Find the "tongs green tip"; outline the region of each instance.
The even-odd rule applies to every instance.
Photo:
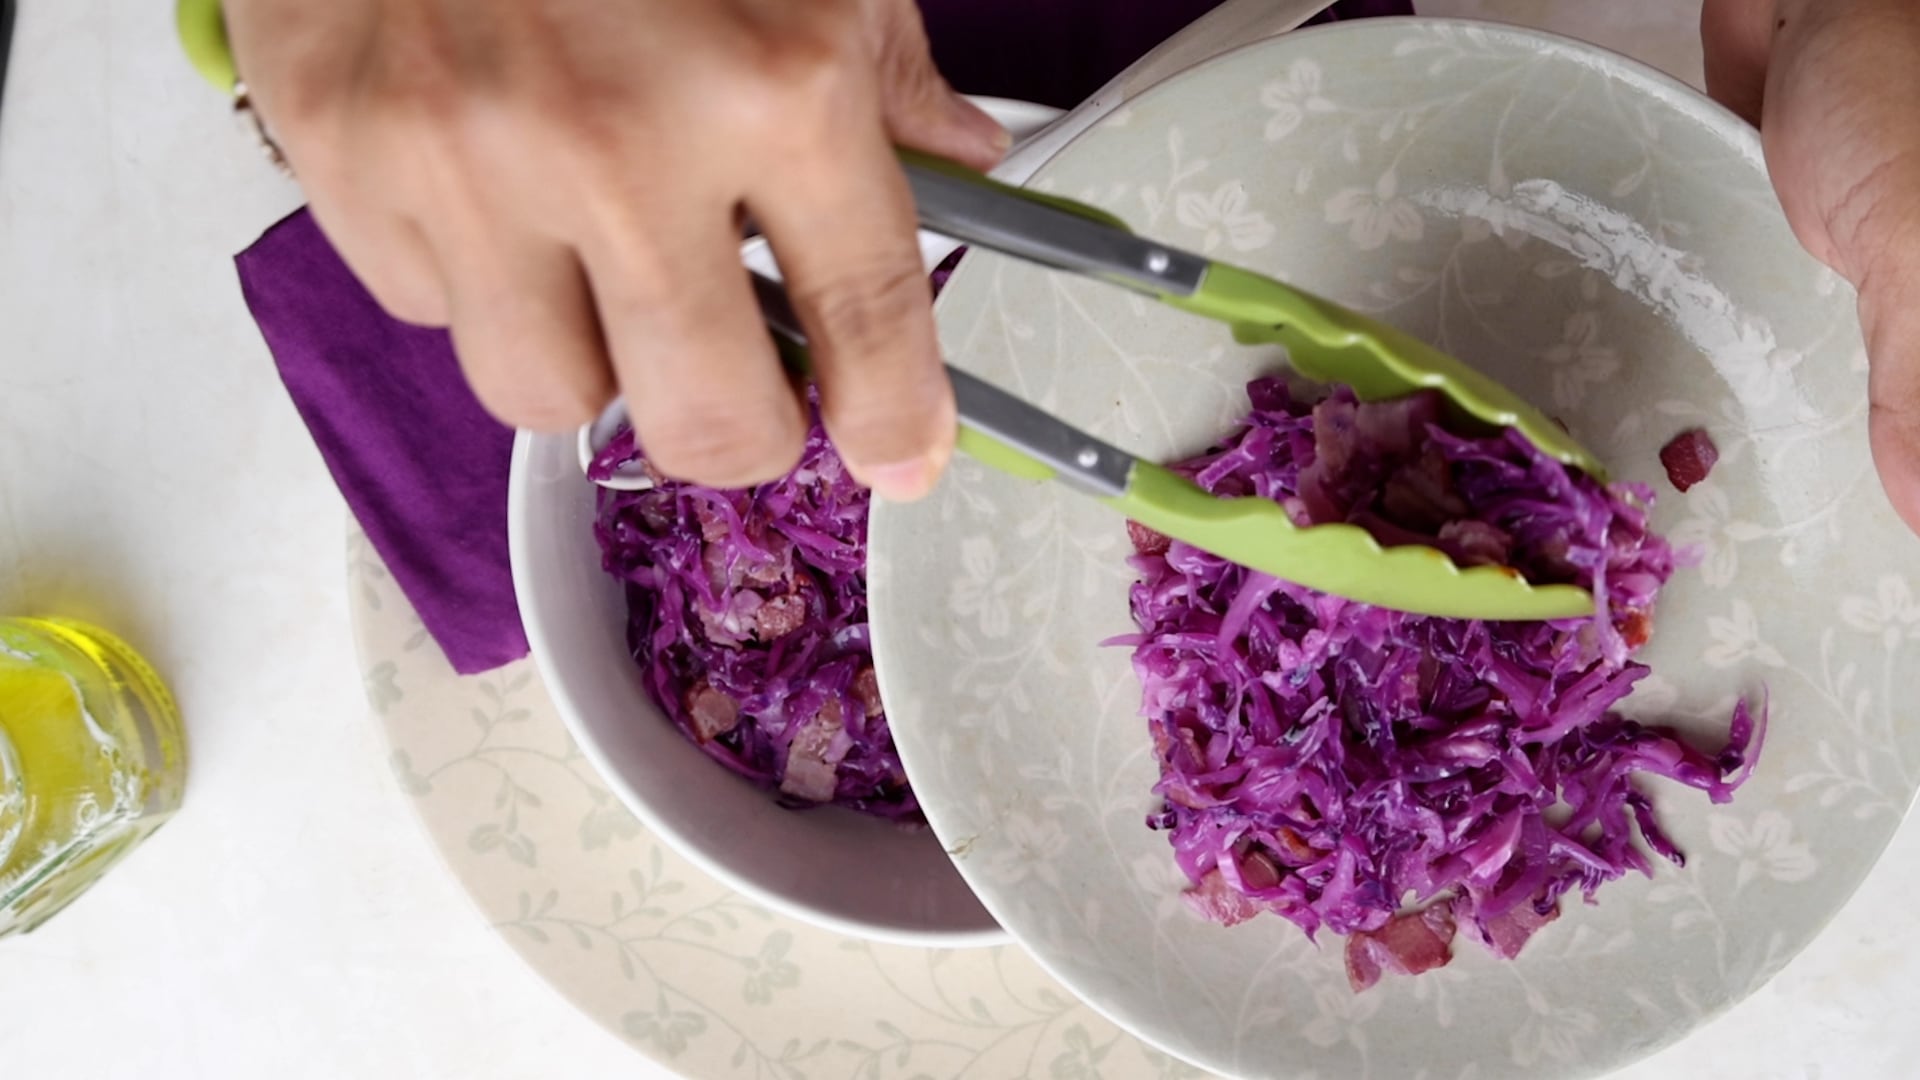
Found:
[[[1384,400],[1424,389],[1440,391],[1455,422],[1517,430],[1544,453],[1605,483],[1605,465],[1563,427],[1491,378],[1398,329],[1258,273],[1138,239],[1124,220],[1104,210],[1060,196],[1007,186],[951,162],[912,151],[899,152],[920,203],[923,221],[935,231],[1049,266],[1085,274],[1148,293],[1167,305],[1228,324],[1241,344],[1274,343],[1286,347],[1294,370],[1315,381],[1347,383],[1362,400]]]
[[[1374,605],[1428,616],[1501,620],[1553,620],[1590,617],[1595,609],[1592,595],[1572,585],[1533,585],[1510,567],[1492,565],[1461,567],[1436,548],[1412,545],[1383,548],[1364,528],[1350,524],[1295,525],[1280,504],[1266,498],[1218,498],[1163,466],[1137,463],[1131,487],[1123,496],[1102,500],[1134,521],[1220,557],[1323,592]]]
[[[945,161],[906,152],[902,156],[924,227],[965,242],[1143,292],[1173,307],[1228,324],[1241,343],[1281,343],[1295,371],[1314,380],[1348,384],[1363,401],[1388,399],[1423,390],[1438,391],[1455,421],[1517,430],[1545,454],[1604,481],[1605,469],[1571,434],[1499,383],[1401,331],[1270,278],[1138,237],[1112,214],[1057,196],[1008,187]],[[1436,548],[1413,545],[1384,548],[1365,530],[1345,523],[1297,527],[1271,499],[1218,499],[1161,466],[1139,461],[958,371],[954,377],[962,406],[960,450],[990,465],[1031,480],[1058,478],[1080,487],[1145,526],[1251,568],[1349,599],[1425,615],[1484,619],[1551,620],[1592,616],[1596,606],[1590,593],[1571,585],[1533,585],[1508,567],[1461,567]]]
[[[1405,332],[1262,275],[1225,264],[1212,263],[1195,293],[1161,297],[1168,305],[1230,324],[1236,340],[1244,344],[1271,342],[1287,347],[1290,364],[1301,374],[1316,381],[1345,383],[1363,400],[1384,400],[1425,389],[1439,390],[1454,421],[1518,431],[1543,453],[1605,482],[1607,472],[1598,457],[1579,444],[1566,429],[1491,378]]]

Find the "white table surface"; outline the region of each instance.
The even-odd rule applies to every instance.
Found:
[[[667,1075],[571,1009],[500,944],[444,871],[388,773],[380,736],[364,707],[349,644],[342,564],[342,505],[281,387],[239,296],[229,258],[299,199],[272,174],[174,52],[167,0],[24,0],[0,121],[0,612],[56,610],[120,628],[170,676],[187,716],[193,758],[187,808],[176,821],[82,901],[34,935],[0,942],[0,1074],[9,1078],[216,1077],[663,1077]],[[1908,824],[1873,877],[1828,931],[1766,990],[1685,1042],[1623,1075],[1635,1077],[1894,1077],[1914,1074],[1920,1034],[1902,1005],[1920,994],[1920,929],[1908,899],[1920,891],[1920,825]],[[1593,38],[1698,80],[1692,0],[1429,0],[1426,12],[1503,15]]]

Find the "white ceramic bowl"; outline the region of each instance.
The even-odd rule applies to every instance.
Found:
[[[1802,947],[1851,893],[1893,832],[1920,778],[1920,726],[1905,721],[1920,690],[1920,605],[1910,581],[1920,548],[1884,503],[1867,454],[1865,365],[1850,291],[1797,248],[1764,175],[1755,133],[1681,85],[1616,55],[1535,33],[1430,21],[1378,20],[1302,32],[1235,52],[1154,89],[1068,147],[1039,173],[1035,185],[1103,205],[1152,235],[1296,281],[1445,345],[1567,421],[1623,478],[1656,485],[1656,527],[1705,555],[1665,593],[1648,659],[1655,673],[1627,710],[1722,740],[1732,696],[1771,688],[1773,726],[1756,774],[1729,806],[1662,782],[1648,785],[1689,866],[1610,884],[1592,909],[1575,901],[1509,965],[1460,938],[1451,967],[1351,994],[1337,945],[1319,950],[1275,916],[1226,929],[1190,917],[1166,838],[1143,827],[1157,773],[1127,652],[1096,643],[1129,630],[1125,531],[1106,510],[1057,486],[1025,484],[961,461],[931,500],[875,514],[870,573],[878,669],[899,746],[932,823],[989,909],[1058,978],[1125,1027],[1174,1054],[1225,1073],[1325,1077],[1534,1077],[1598,1072],[1670,1041],[1757,987]],[[1199,451],[1245,414],[1244,380],[1284,364],[1279,353],[1234,346],[1225,329],[1105,286],[975,255],[950,280],[939,309],[949,359],[1141,454],[1166,460]],[[1704,424],[1724,454],[1711,479],[1682,496],[1667,485],[1655,453],[1676,432]]]
[[[592,529],[595,490],[581,475],[574,438],[521,432],[514,445],[509,492],[509,537],[514,584],[533,656],[561,716],[583,751],[633,813],[684,856],[733,889],[783,913],[841,933],[886,942],[927,947],[966,947],[1002,944],[1007,936],[978,903],[929,830],[910,831],[833,807],[799,813],[778,807],[771,795],[730,774],[685,741],[649,698],[625,642],[626,611],[621,587],[602,571]],[[1019,138],[1047,124],[1059,111],[1042,106],[998,99],[975,99]]]
[[[650,699],[625,641],[626,605],[620,584],[603,572],[593,532],[595,489],[580,473],[572,438],[522,433],[514,445],[508,509],[514,583],[532,654],[560,714],[580,748],[634,814],[688,859],[732,889],[775,910],[842,933],[893,943],[948,947],[998,944],[1006,938],[947,859],[930,830],[911,831],[835,807],[800,812],[779,808],[771,794],[731,774],[687,741]]]

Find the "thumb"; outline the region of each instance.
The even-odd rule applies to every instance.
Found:
[[[1908,0],[1782,0],[1778,9],[1788,22],[1777,30],[1761,137],[1788,222],[1809,250],[1855,284],[1869,361],[1870,431],[1875,464],[1892,505],[1915,531],[1920,533],[1920,115],[1911,105],[1920,98],[1920,10]]]
[[[1869,354],[1870,440],[1876,468],[1891,503],[1912,530],[1920,534],[1920,213],[1915,213],[1898,255],[1891,254],[1860,281],[1859,312]],[[1915,210],[1920,212],[1920,189],[1914,189]]]
[[[998,163],[1011,145],[1011,136],[1000,124],[953,89],[935,67],[918,7],[912,0],[879,0],[876,25],[883,112],[889,134],[895,143],[984,171]]]
[[[1706,87],[1711,97],[1756,127],[1760,123],[1769,54],[1774,30],[1775,0],[1705,0],[1702,6],[1700,25]]]

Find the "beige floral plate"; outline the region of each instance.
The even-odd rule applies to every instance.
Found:
[[[528,659],[479,676],[457,677],[362,534],[355,530],[348,540],[351,614],[367,695],[392,744],[391,765],[449,866],[487,918],[539,974],[580,1008],[649,1056],[691,1077],[773,1080],[1054,1077],[1165,1078],[1201,1075],[1123,1034],[1064,991],[1015,946],[945,951],[872,945],[783,918],[723,889],[646,832],[607,788],[569,738]]]

